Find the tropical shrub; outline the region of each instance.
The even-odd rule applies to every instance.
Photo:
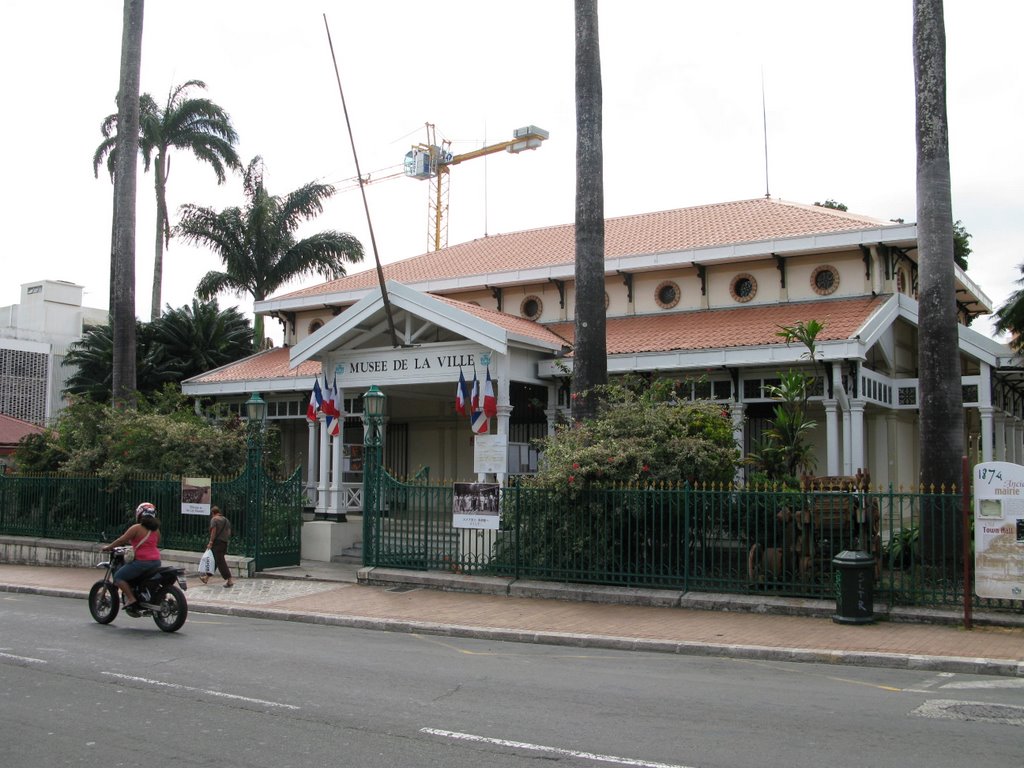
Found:
[[[54,426],[43,433],[19,444],[14,458],[21,472],[53,472],[96,473],[116,484],[135,474],[218,477],[238,474],[245,466],[247,445],[244,424],[237,418],[228,419],[217,425],[211,425],[195,414],[189,402],[172,385],[148,397],[140,395],[137,409],[117,409],[82,398],[74,400],[61,414]],[[268,468],[275,473],[280,469],[280,443],[276,429],[270,429],[267,436]]]
[[[523,562],[564,578],[579,579],[637,573],[647,584],[673,580],[679,574],[694,528],[685,518],[682,489],[685,484],[729,484],[739,461],[730,417],[719,404],[676,400],[670,380],[660,380],[647,387],[614,384],[598,388],[599,409],[596,417],[558,430],[540,442],[544,457],[538,475],[524,480],[517,498],[520,517],[518,551]]]

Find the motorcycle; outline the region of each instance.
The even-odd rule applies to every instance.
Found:
[[[132,617],[152,616],[157,626],[164,632],[175,632],[183,626],[187,618],[188,608],[184,592],[187,588],[185,569],[171,566],[160,566],[147,571],[139,578],[129,583],[136,598],[138,608],[125,610]],[[129,546],[114,547],[108,560],[97,564],[96,568],[106,568],[105,576],[93,585],[89,594],[89,610],[95,621],[101,624],[109,624],[116,618],[122,605],[122,598],[112,576],[124,563],[124,553],[133,548]]]

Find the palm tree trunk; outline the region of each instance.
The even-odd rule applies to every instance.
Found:
[[[919,310],[918,343],[920,479],[925,491],[951,488],[959,482],[964,444],[964,424],[956,307],[950,170],[949,165],[944,18],[942,0],[914,0],[914,59],[916,95],[917,197],[919,286],[918,291]],[[925,555],[931,562],[951,559],[958,551],[956,506],[944,511],[936,505],[922,511],[922,542]]]
[[[605,238],[603,200],[602,88],[598,24],[597,0],[575,0],[575,78],[577,141],[576,150],[575,279],[575,331],[572,415],[575,422],[595,415],[598,403],[591,391],[593,387],[607,383],[607,354],[604,261]]]
[[[151,303],[151,321],[156,321],[162,314],[162,271],[164,248],[167,241],[166,176],[166,157],[162,152],[157,155],[155,163],[156,180],[155,184],[156,204],[156,228],[155,251]]]
[[[124,0],[122,44],[118,98],[118,144],[114,191],[114,233],[111,258],[112,270],[111,303],[113,347],[112,401],[115,405],[129,402],[136,388],[135,285],[136,178],[139,132],[141,54],[144,8],[144,0]]]

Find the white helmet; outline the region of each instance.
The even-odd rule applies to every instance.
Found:
[[[151,517],[155,517],[157,513],[156,507],[152,503],[146,502],[142,502],[137,506],[135,514],[136,522],[140,521],[142,517],[146,516]]]

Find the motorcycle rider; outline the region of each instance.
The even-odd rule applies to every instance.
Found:
[[[124,596],[125,608],[130,614],[138,611],[139,607],[129,582],[148,571],[161,565],[160,554],[158,547],[160,536],[159,530],[160,526],[155,506],[148,502],[141,502],[135,511],[136,523],[132,525],[117,539],[110,544],[103,547],[101,551],[112,551],[115,547],[131,544],[135,552],[134,560],[124,565],[117,570],[113,577],[116,585]]]

